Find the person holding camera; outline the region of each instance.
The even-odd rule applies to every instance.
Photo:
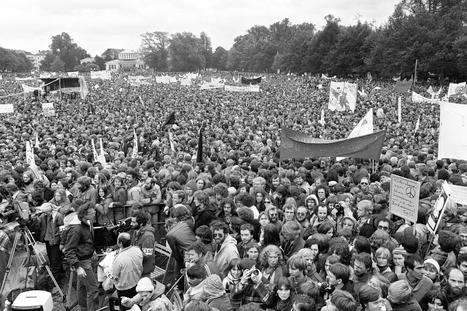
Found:
[[[261,308],[262,308],[262,305],[269,305],[273,298],[272,293],[267,285],[267,280],[263,276],[260,270],[255,267],[255,262],[251,260],[247,259],[243,259],[242,264],[245,268],[242,275],[239,285],[233,288],[231,292],[231,299],[236,300],[241,298],[241,305],[244,305],[252,303]]]

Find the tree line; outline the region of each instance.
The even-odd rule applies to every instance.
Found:
[[[344,77],[364,77],[369,72],[378,78],[409,77],[414,73],[414,63],[418,60],[417,78],[437,77],[441,79],[448,77],[454,80],[466,80],[467,73],[467,0],[401,0],[384,26],[377,27],[367,22],[359,22],[355,25],[342,26],[339,19],[331,15],[325,17],[325,26],[319,31],[313,23],[292,24],[287,18],[268,26],[254,25],[244,34],[236,37],[230,51],[218,46],[214,51],[209,36],[203,32],[198,36],[188,32],[171,34],[159,31],[142,33],[140,50],[147,66],[158,71],[194,71],[212,68],[223,70],[258,72],[307,73],[313,74],[322,73]],[[103,55],[95,57],[94,64],[80,65],[79,60],[90,55],[75,43],[67,33],[53,36],[49,51],[40,69],[50,71],[84,71],[105,69],[105,61],[115,58],[114,51],[107,50]],[[0,49],[0,70],[24,71],[31,67],[22,55],[9,50]]]

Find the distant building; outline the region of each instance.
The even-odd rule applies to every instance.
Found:
[[[40,51],[36,54],[25,54],[25,56],[29,59],[32,64],[34,69],[37,70],[39,70],[41,63],[45,58],[48,52],[50,51]]]
[[[105,61],[108,61],[118,59],[118,56],[120,52],[124,51],[124,49],[121,49],[109,48],[103,52],[101,56]]]
[[[118,55],[118,59],[109,61],[105,63],[107,71],[116,71],[122,69],[144,68],[145,66],[140,53],[130,50],[123,50]]]
[[[86,57],[88,58],[81,59],[80,62],[81,65],[90,63],[94,63],[95,62],[95,58],[93,57]]]

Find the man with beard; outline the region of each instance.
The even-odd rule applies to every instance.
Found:
[[[228,272],[228,267],[231,260],[235,258],[239,258],[239,254],[237,248],[237,241],[229,233],[229,229],[227,225],[222,221],[214,221],[211,225],[211,229],[213,233],[215,247],[214,251],[214,255],[213,262],[217,266],[222,277],[226,276]]]
[[[464,275],[464,279],[467,279],[467,253],[460,253],[457,257],[457,267]]]
[[[354,262],[354,277],[353,281],[354,285],[354,292],[358,294],[359,291],[362,286],[368,283],[369,279],[373,276],[372,266],[372,262],[371,255],[367,253],[363,252],[356,255]]]
[[[139,179],[139,175],[137,171],[134,169],[130,169],[126,175],[128,186],[127,196],[127,200],[126,204],[129,205],[133,205],[141,202],[142,197],[141,190],[138,179]]]
[[[277,207],[271,205],[271,206],[266,209],[266,213],[268,217],[269,221],[269,223],[274,225],[275,226],[279,232],[282,226],[282,222],[279,219],[279,211]]]
[[[401,275],[400,279],[405,279],[411,287],[413,291],[413,296],[419,303],[428,295],[431,290],[433,286],[432,280],[427,277],[423,275],[424,267],[424,261],[417,255],[411,255],[406,257],[404,261],[404,265],[407,271],[405,274]]]
[[[282,226],[281,235],[281,248],[284,252],[284,256],[286,259],[290,257],[301,249],[305,246],[305,242],[301,236],[301,226],[297,221],[293,220],[292,221],[288,221]]]
[[[86,176],[82,176],[77,179],[77,183],[76,185],[77,189],[77,193],[78,194],[74,195],[74,200],[80,200],[84,202],[90,206],[88,207],[94,208],[96,203],[97,196],[97,192],[95,188],[91,184],[92,181],[90,177]]]
[[[446,280],[445,285],[441,287],[441,294],[443,299],[449,304],[458,299],[465,298],[464,290],[465,282],[464,275],[460,269],[454,268],[449,268],[445,273]]]
[[[141,250],[143,254],[143,270],[142,277],[149,276],[154,269],[155,265],[155,256],[154,252],[155,236],[155,229],[151,224],[149,220],[150,218],[150,214],[142,210],[135,210],[133,213],[132,222],[132,226],[135,231],[133,235],[133,245],[138,246]]]

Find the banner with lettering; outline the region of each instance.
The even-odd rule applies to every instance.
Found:
[[[91,71],[91,79],[98,79],[107,80],[111,80],[111,75],[110,71],[106,71],[102,70],[103,71]]]
[[[466,82],[461,82],[463,83],[450,83],[449,86],[447,94],[448,97],[452,95],[453,95],[464,92],[464,88],[466,87]]]
[[[257,83],[256,85],[240,86],[225,85],[225,91],[236,92],[258,92],[260,91],[260,87]]]

